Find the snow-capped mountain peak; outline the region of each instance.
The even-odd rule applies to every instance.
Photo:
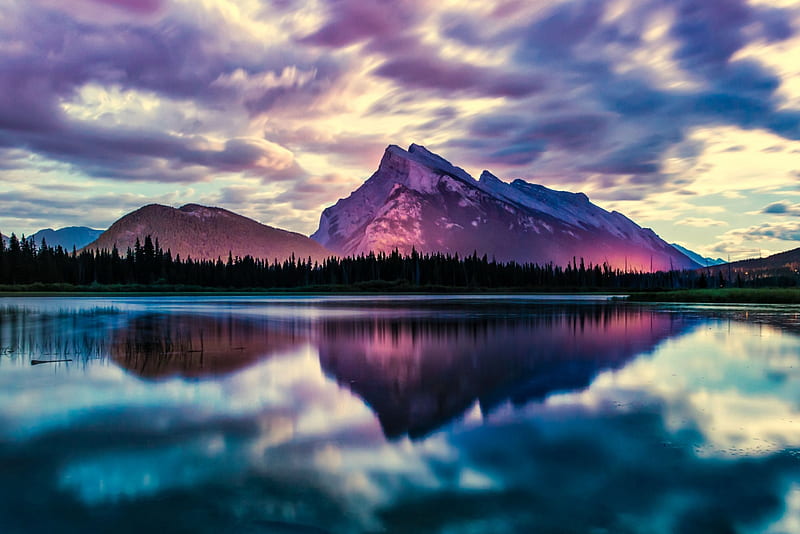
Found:
[[[420,145],[412,144],[407,151],[393,144],[387,148],[376,172],[348,197],[323,211],[319,228],[311,237],[326,247],[345,255],[395,250],[408,253],[413,247],[422,252],[438,252],[466,254],[484,253],[504,261],[568,264],[582,257],[586,264],[604,264],[641,270],[679,268],[694,268],[696,264],[650,231],[640,227],[621,214],[607,211],[591,203],[585,194],[554,190],[518,179],[508,183],[485,170],[477,181],[465,171]]]

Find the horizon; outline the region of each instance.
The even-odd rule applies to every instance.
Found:
[[[584,193],[601,208],[622,213],[641,226],[702,255],[735,260],[768,255],[800,247],[800,6],[796,1],[716,0],[707,2],[565,1],[533,6],[513,0],[494,5],[416,0],[385,4],[344,0],[301,3],[292,1],[80,0],[63,7],[53,0],[7,0],[0,39],[0,147],[0,230],[5,236],[79,225],[106,230],[118,218],[147,204],[218,206],[274,227],[311,235],[323,210],[359,187],[377,168],[385,146],[420,144],[476,177],[485,168],[507,183],[517,178],[553,189]]]

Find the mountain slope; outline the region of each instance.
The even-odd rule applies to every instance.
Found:
[[[49,228],[37,231],[28,238],[33,240],[36,245],[41,245],[43,238],[49,247],[55,247],[60,246],[66,250],[79,249],[85,246],[98,238],[104,231],[85,227],[66,227],[56,230]]]
[[[699,254],[684,247],[675,243],[672,243],[671,246],[675,248],[682,253],[697,263],[702,266],[712,266],[721,265],[727,263],[726,261],[720,258],[715,259],[708,257],[704,257]]]
[[[169,249],[174,257],[215,260],[219,258],[225,260],[230,252],[235,257],[251,256],[257,258],[282,261],[293,254],[298,258],[309,258],[319,261],[332,255],[325,248],[303,235],[267,226],[232,212],[219,208],[188,204],[178,209],[153,203],[126,215],[117,221],[95,241],[85,248],[111,250],[115,245],[121,254],[134,247],[137,237],[142,243],[147,235],[159,240],[159,245],[165,250]]]
[[[606,211],[592,204],[584,194],[556,191],[520,180],[507,184],[485,170],[478,182],[464,171],[418,145],[412,144],[408,151],[394,145],[387,148],[377,171],[360,187],[349,196],[323,211],[319,228],[311,237],[331,250],[344,255],[397,250],[408,254],[413,246],[417,251],[488,255],[502,261],[550,263],[563,266],[583,258],[585,262],[646,271],[699,267],[696,263],[663,241],[651,230],[642,228],[619,213]]]
[[[714,266],[708,271],[712,273],[722,273],[724,277],[729,273],[735,274],[740,272],[749,274],[758,273],[788,274],[795,275],[800,269],[800,248],[790,250],[772,255],[765,258],[759,258],[737,261],[722,265]]]

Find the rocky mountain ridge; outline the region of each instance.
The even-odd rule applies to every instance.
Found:
[[[323,211],[318,230],[310,237],[338,254],[347,255],[397,250],[407,254],[413,249],[422,252],[442,252],[462,255],[485,254],[498,260],[561,265],[580,261],[642,271],[695,268],[699,265],[658,237],[652,230],[641,227],[620,213],[607,211],[591,203],[586,195],[555,190],[520,180],[507,183],[485,170],[477,181],[463,170],[419,145],[412,144],[407,151],[393,145],[387,148],[376,172],[348,197]]]

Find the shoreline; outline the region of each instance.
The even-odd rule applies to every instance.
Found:
[[[63,284],[34,284],[23,286],[0,286],[0,297],[19,298],[54,297],[96,297],[107,296],[111,297],[204,296],[260,296],[325,295],[486,295],[554,295],[577,296],[606,295],[616,302],[648,303],[767,304],[800,304],[800,288],[725,288],[653,291],[635,291],[619,289],[541,288],[476,288],[441,286],[411,287],[405,284],[378,282],[349,286],[312,286],[296,288],[216,288],[192,286],[149,286],[142,285],[120,286],[71,286]]]
[[[671,303],[744,304],[800,304],[800,288],[716,288],[712,289],[695,289],[651,292],[632,292],[626,300],[630,302],[645,303]]]
[[[270,288],[252,287],[248,288],[210,287],[187,285],[108,285],[76,286],[68,284],[52,284],[0,285],[0,296],[12,296],[95,295],[276,295],[299,294],[329,294],[333,295],[350,294],[428,295],[435,294],[517,295],[532,294],[552,295],[565,294],[586,295],[599,294],[613,296],[627,296],[631,291],[619,289],[565,287],[561,288],[521,287],[471,287],[431,285],[427,286],[415,286],[404,283],[377,281],[348,285],[322,285],[280,288]]]

